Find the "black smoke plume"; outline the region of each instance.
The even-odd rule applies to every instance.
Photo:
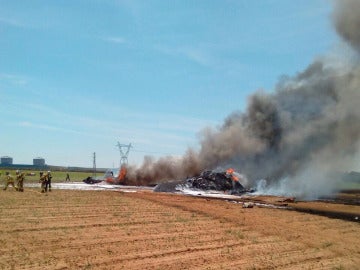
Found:
[[[250,181],[247,185],[258,185],[260,189],[268,193],[292,195],[311,198],[327,194],[335,190],[339,179],[335,173],[352,169],[360,148],[360,66],[357,60],[341,65],[333,65],[324,57],[314,61],[303,71],[292,77],[282,77],[271,94],[259,91],[249,97],[248,107],[245,112],[235,112],[228,116],[221,127],[204,129],[201,134],[199,151],[189,149],[182,158],[165,157],[158,160],[146,157],[141,168],[130,167],[128,175],[130,182],[137,184],[157,183],[166,180],[181,179],[198,174],[203,170],[231,167],[245,175]],[[333,17],[335,28],[340,36],[358,53],[360,52],[360,0],[338,0],[335,4],[335,10]]]

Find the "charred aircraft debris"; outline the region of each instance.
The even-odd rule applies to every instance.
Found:
[[[200,175],[188,178],[184,180],[180,181],[176,181],[163,183],[159,184],[155,187],[154,191],[159,192],[173,192],[180,189],[185,188],[196,190],[213,191],[217,191],[228,192],[229,194],[238,195],[255,191],[252,189],[246,189],[240,182],[241,180],[238,174],[232,169],[229,169],[225,171],[213,171],[209,170],[203,171]]]
[[[95,184],[103,182],[103,180],[101,179],[97,179],[90,176],[84,179],[83,180],[84,183],[89,184]]]
[[[120,185],[125,185],[126,183],[126,179],[127,169],[125,165],[124,165],[119,168],[121,169],[108,169],[105,173],[102,179],[97,179],[90,176],[84,179],[83,182],[87,184],[97,184],[103,182],[105,182],[109,184]]]
[[[199,176],[186,179],[186,184],[188,187],[193,188],[204,190],[228,191],[232,194],[241,194],[249,191],[240,183],[241,182],[232,175],[227,172],[203,171]]]
[[[245,178],[245,177],[236,172],[231,167],[225,171],[213,171],[209,170],[203,171],[200,175],[188,178],[184,180],[159,183],[154,189],[155,192],[174,192],[180,189],[185,188],[196,190],[211,191],[220,191],[235,195],[238,195],[255,191],[247,189],[239,182]],[[126,185],[126,179],[127,170],[125,166],[123,166],[119,169],[110,169],[105,172],[103,179],[96,179],[90,176],[83,180],[84,183],[89,184],[97,184],[103,182],[110,184],[119,184]]]

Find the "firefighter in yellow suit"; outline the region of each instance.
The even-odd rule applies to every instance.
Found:
[[[40,172],[40,178],[39,182],[41,183],[41,193],[45,193],[46,191],[45,187],[46,189],[47,177],[48,179],[47,173]]]
[[[23,183],[25,179],[25,174],[22,172],[18,170],[16,172],[17,187],[17,191],[22,192],[24,191],[23,184]]]
[[[16,188],[14,183],[14,179],[10,174],[9,172],[6,172],[6,182],[5,186],[3,190],[6,190],[9,185],[12,185],[13,188],[17,190],[17,188]]]

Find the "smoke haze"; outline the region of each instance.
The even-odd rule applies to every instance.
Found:
[[[206,128],[201,134],[199,151],[189,149],[182,158],[165,157],[158,160],[146,157],[140,168],[130,167],[128,175],[130,182],[140,184],[160,182],[165,180],[180,179],[195,175],[206,169],[233,168],[247,177],[250,186],[258,185],[263,192],[280,195],[291,195],[307,198],[313,198],[330,193],[336,189],[338,179],[333,172],[344,172],[352,169],[360,148],[360,66],[358,61],[341,67],[331,65],[325,58],[315,60],[303,71],[292,77],[282,77],[271,94],[259,91],[250,96],[245,113],[237,112],[230,114],[220,128]],[[335,10],[332,17],[336,31],[356,52],[360,53],[360,0],[337,0],[335,4]]]
[[[339,35],[346,41],[356,50],[360,51],[360,31],[359,33],[360,21],[359,12],[360,6],[360,2],[356,0],[337,0],[336,2],[334,16],[333,14],[334,24],[336,29]]]

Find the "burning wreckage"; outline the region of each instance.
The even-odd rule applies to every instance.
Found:
[[[181,181],[168,182],[159,184],[155,187],[154,191],[161,192],[173,192],[177,190],[181,190],[185,188],[197,190],[212,191],[217,191],[228,192],[234,195],[238,195],[255,191],[252,189],[246,189],[240,182],[244,177],[236,172],[231,168],[230,168],[225,171],[214,171],[208,170],[204,171],[198,176],[191,177]]]
[[[90,176],[83,180],[84,183],[89,184],[97,184],[103,182],[105,182],[109,184],[122,185],[126,184],[126,179],[127,169],[125,165],[121,165],[120,169],[108,169],[105,173],[102,179],[97,179]]]
[[[154,189],[155,192],[174,192],[185,188],[194,190],[213,191],[218,191],[227,192],[231,194],[236,195],[252,192],[255,190],[251,189],[246,189],[240,182],[246,179],[244,176],[236,172],[231,167],[225,171],[213,171],[209,170],[203,171],[200,175],[177,181],[163,182],[157,185]],[[103,182],[110,184],[126,185],[126,177],[127,171],[126,166],[123,166],[119,169],[110,169],[105,172],[103,179],[95,179],[91,177],[88,177],[82,181],[88,184],[95,184]]]

